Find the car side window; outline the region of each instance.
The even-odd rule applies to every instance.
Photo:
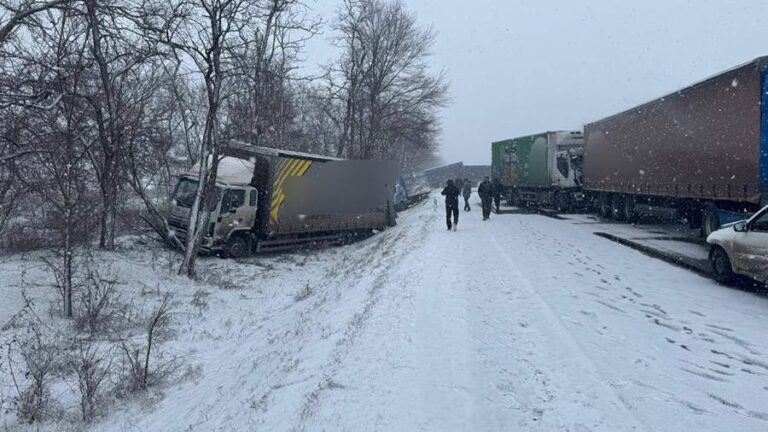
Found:
[[[767,212],[761,216],[750,224],[750,231],[761,232],[768,232],[768,212]]]

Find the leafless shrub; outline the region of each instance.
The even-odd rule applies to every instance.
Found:
[[[60,371],[60,350],[56,343],[45,338],[37,323],[32,322],[26,327],[27,333],[8,344],[7,349],[8,368],[16,391],[16,396],[14,402],[19,419],[31,423],[38,421],[44,417],[50,401],[49,380]],[[24,369],[17,369],[14,364],[14,352],[17,353]]]
[[[92,265],[88,265],[84,272],[83,279],[78,285],[79,307],[75,314],[75,323],[78,330],[86,330],[92,333],[105,332],[111,330],[123,309],[115,290],[118,283],[114,273],[109,268],[104,272]]]
[[[194,307],[198,309],[198,313],[202,315],[202,314],[208,307],[208,299],[210,295],[210,292],[202,288],[200,288],[194,292],[191,303]]]
[[[305,286],[294,295],[294,299],[296,302],[300,302],[305,300],[309,298],[313,293],[314,291],[308,282]]]
[[[159,305],[149,317],[146,324],[146,347],[139,346],[124,339],[121,340],[121,349],[123,354],[125,369],[128,378],[127,387],[129,391],[137,391],[145,389],[152,383],[152,378],[161,378],[168,368],[160,367],[150,370],[150,362],[158,334],[162,332],[167,326],[170,320],[172,295],[167,293],[163,297]]]
[[[80,340],[76,342],[76,346],[70,356],[69,365],[75,378],[80,401],[81,414],[83,422],[90,422],[94,418],[99,401],[102,396],[102,386],[111,373],[112,369],[111,355],[113,351],[98,344]]]

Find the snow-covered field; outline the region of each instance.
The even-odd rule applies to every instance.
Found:
[[[198,371],[177,384],[168,384],[161,393],[114,402],[92,431],[212,431],[216,430],[321,431],[502,431],[768,431],[768,298],[731,288],[593,235],[594,226],[535,215],[493,215],[487,223],[480,220],[479,206],[462,213],[458,232],[446,232],[442,201],[437,196],[401,215],[398,226],[357,244],[321,251],[254,258],[238,262],[207,257],[200,264],[204,282],[192,283],[168,273],[167,253],[150,254],[155,245],[135,245],[99,257],[113,262],[125,284],[126,295],[170,290],[177,293],[173,319],[175,335],[162,349],[182,357],[186,366]],[[4,323],[22,303],[16,292],[21,269],[37,267],[35,261],[12,257],[0,264],[0,293],[7,301],[0,310],[0,323]],[[195,290],[206,290],[208,306],[204,311],[190,304]],[[28,270],[26,274],[42,278],[41,270]],[[46,291],[34,292],[43,302]]]

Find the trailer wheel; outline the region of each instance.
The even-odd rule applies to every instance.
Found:
[[[610,199],[609,195],[605,194],[601,194],[598,198],[598,213],[601,217],[606,218],[611,218],[611,212]]]
[[[726,251],[722,247],[714,246],[711,250],[709,256],[710,261],[714,274],[716,280],[722,283],[726,283],[732,281],[734,277],[734,274],[731,263]]]
[[[625,220],[624,216],[623,209],[625,199],[620,195],[617,194],[612,197],[610,205],[610,209],[612,217],[620,221]]]
[[[516,197],[516,192],[512,191],[509,191],[507,195],[507,205],[513,207],[517,207],[519,203],[517,198]]]
[[[716,209],[704,209],[701,214],[701,233],[702,237],[706,238],[713,232],[717,230],[720,226],[718,214]]]
[[[567,195],[562,193],[554,192],[552,198],[553,205],[556,211],[561,212],[568,210],[568,199]]]
[[[234,235],[227,241],[225,249],[228,256],[232,258],[242,258],[251,255],[251,242],[249,238],[244,235]]]
[[[621,210],[621,215],[624,220],[634,223],[638,221],[638,215],[635,210],[635,201],[634,197],[630,196],[625,196],[622,203]]]

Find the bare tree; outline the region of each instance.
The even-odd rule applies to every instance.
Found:
[[[62,295],[64,314],[72,318],[73,274],[75,270],[75,246],[84,239],[82,229],[89,221],[92,196],[90,192],[90,178],[87,165],[88,153],[93,145],[85,100],[81,96],[89,79],[87,72],[88,61],[85,55],[86,26],[71,17],[72,10],[65,9],[60,12],[48,11],[46,18],[32,17],[26,25],[28,33],[25,37],[34,38],[38,43],[31,45],[15,41],[10,44],[13,51],[14,61],[7,64],[2,75],[17,78],[6,81],[21,93],[49,95],[47,103],[30,105],[23,101],[6,106],[4,112],[16,125],[4,135],[4,140],[10,144],[8,148],[14,178],[41,201],[45,210],[51,214],[50,225],[56,234],[53,241],[58,257],[52,268]]]
[[[223,138],[222,126],[228,113],[225,102],[232,94],[234,79],[246,72],[257,73],[260,77],[265,69],[266,60],[275,47],[273,43],[278,26],[279,17],[299,2],[292,0],[271,0],[267,2],[256,0],[160,0],[150,3],[142,10],[142,27],[150,38],[170,48],[177,57],[192,65],[205,90],[205,112],[199,145],[194,157],[198,162],[198,179],[197,192],[188,218],[184,257],[178,272],[193,278],[195,274],[195,264],[200,242],[208,224],[208,209],[213,192]],[[253,66],[248,71],[244,65]]]
[[[246,38],[236,47],[233,58],[239,72],[233,81],[234,91],[228,107],[230,114],[227,129],[227,136],[262,146],[288,148],[294,147],[289,138],[295,124],[294,120],[298,110],[294,84],[306,78],[292,76],[298,64],[298,54],[304,42],[317,33],[321,21],[308,18],[305,5],[296,0],[269,0],[264,7]]]
[[[436,113],[447,101],[447,85],[443,74],[431,74],[426,61],[434,42],[434,32],[430,29],[420,29],[414,16],[408,12],[400,1],[386,2],[382,0],[346,0],[337,20],[338,45],[344,51],[338,62],[329,68],[328,94],[331,100],[327,112],[334,117],[339,133],[336,155],[357,158],[387,157],[397,159],[404,165],[407,154],[429,154],[436,145],[436,134],[439,127]]]
[[[24,24],[26,20],[36,15],[52,9],[66,7],[72,0],[50,0],[46,1],[26,0],[18,0],[16,1],[4,1],[0,2],[0,46],[13,34],[15,29]]]

